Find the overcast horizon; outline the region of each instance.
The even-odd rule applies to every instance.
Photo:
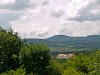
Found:
[[[58,34],[64,35],[76,37],[82,37],[90,35],[100,35],[100,0],[0,0],[0,26],[6,29],[12,28],[15,32],[18,32],[19,36],[21,36],[23,38],[46,38],[50,37],[54,35],[60,35]]]

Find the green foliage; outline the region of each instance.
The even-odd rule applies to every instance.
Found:
[[[48,48],[44,45],[36,45],[32,44],[28,45],[23,43],[20,39],[20,37],[16,34],[18,33],[14,33],[11,29],[9,30],[8,31],[0,27],[0,75],[100,75],[100,52],[99,50],[95,52],[78,54],[74,57],[69,59],[57,59],[55,58],[51,59],[50,56],[49,52],[50,52]]]
[[[69,69],[64,70],[64,73],[61,75],[80,75],[80,73],[78,73],[76,69],[71,67],[67,68]]]
[[[15,33],[11,30],[7,31],[2,29],[1,31],[0,29],[0,73],[3,72],[4,72],[11,69],[15,69],[19,66],[18,63],[18,56],[22,43],[19,36],[18,37],[17,33]]]
[[[44,72],[45,67],[49,64],[50,57],[49,53],[49,49],[44,45],[40,46],[41,45],[34,45],[30,44],[32,45],[24,45],[21,49],[20,53],[19,54],[20,62],[23,66],[25,70],[27,73],[31,73],[31,72],[35,73],[39,75],[39,74],[43,74]]]
[[[47,66],[45,69],[45,75],[61,75],[60,69],[56,66],[54,65],[49,65],[51,66]]]
[[[14,70],[6,71],[8,72],[4,73],[0,74],[1,75],[26,75],[25,71],[21,68],[17,69],[16,71]]]
[[[85,56],[79,55],[81,56],[79,56],[68,61],[69,65],[75,68],[77,69],[75,70],[77,70],[84,73],[88,74],[89,72],[89,64],[91,64],[91,62],[89,58]]]
[[[62,75],[64,70],[64,64],[66,61],[66,59],[59,59],[61,60],[57,59],[52,59],[51,58],[50,65],[46,67],[46,75]]]
[[[65,74],[70,73],[67,75],[71,74],[69,75],[75,75],[73,74],[77,75],[80,74],[78,75],[99,75],[100,73],[100,60],[99,62],[100,58],[100,51],[95,52],[97,53],[85,54],[81,54],[77,56],[66,61],[65,67],[66,67],[64,71]],[[74,74],[73,72],[75,71],[75,72]],[[76,74],[75,73],[77,73],[79,74]]]

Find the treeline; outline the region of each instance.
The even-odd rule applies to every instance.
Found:
[[[44,45],[36,45],[32,44],[28,45],[24,43],[24,40],[21,40],[17,33],[13,32],[13,30],[7,30],[0,28],[0,75],[100,75],[100,51],[93,52],[89,53],[85,53],[79,54],[74,57],[70,59],[63,59],[51,58],[50,54],[50,50],[43,44]]]

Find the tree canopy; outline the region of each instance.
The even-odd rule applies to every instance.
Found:
[[[0,29],[0,72],[2,72],[12,69],[16,69],[18,66],[18,56],[22,43],[22,41],[21,41],[19,36],[18,36],[16,32],[15,34],[12,30],[8,30],[8,31],[1,28]]]
[[[24,45],[21,49],[20,53],[19,54],[20,62],[24,67],[27,73],[31,73],[31,72],[35,73],[39,75],[39,74],[43,74],[44,72],[45,67],[49,64],[50,57],[49,53],[49,49],[44,45],[39,46],[41,45],[36,45],[30,44],[32,45]]]

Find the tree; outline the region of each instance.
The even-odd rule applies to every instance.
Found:
[[[23,67],[27,73],[36,73],[38,75],[42,75],[40,74],[44,75],[45,71],[45,67],[48,65],[50,58],[49,54],[49,50],[45,45],[39,46],[41,45],[36,45],[30,44],[32,45],[24,45],[21,49],[20,53],[19,54],[20,62],[23,66]]]
[[[0,75],[26,75],[25,71],[21,68],[18,68],[18,70],[17,68],[15,72],[15,70],[11,70],[1,74]]]
[[[4,72],[11,69],[16,69],[17,68],[19,63],[18,58],[19,52],[22,44],[22,40],[21,42],[19,35],[18,37],[17,33],[15,33],[11,30],[8,31],[3,29],[4,28],[0,28],[0,73],[3,72]]]
[[[45,72],[45,74],[43,75],[61,75],[60,69],[56,66],[52,64],[52,65],[46,67]],[[62,69],[62,68],[61,67],[61,69]]]
[[[64,70],[64,73],[61,75],[80,75],[82,74],[78,73],[76,69],[71,67],[67,68],[69,69]]]

